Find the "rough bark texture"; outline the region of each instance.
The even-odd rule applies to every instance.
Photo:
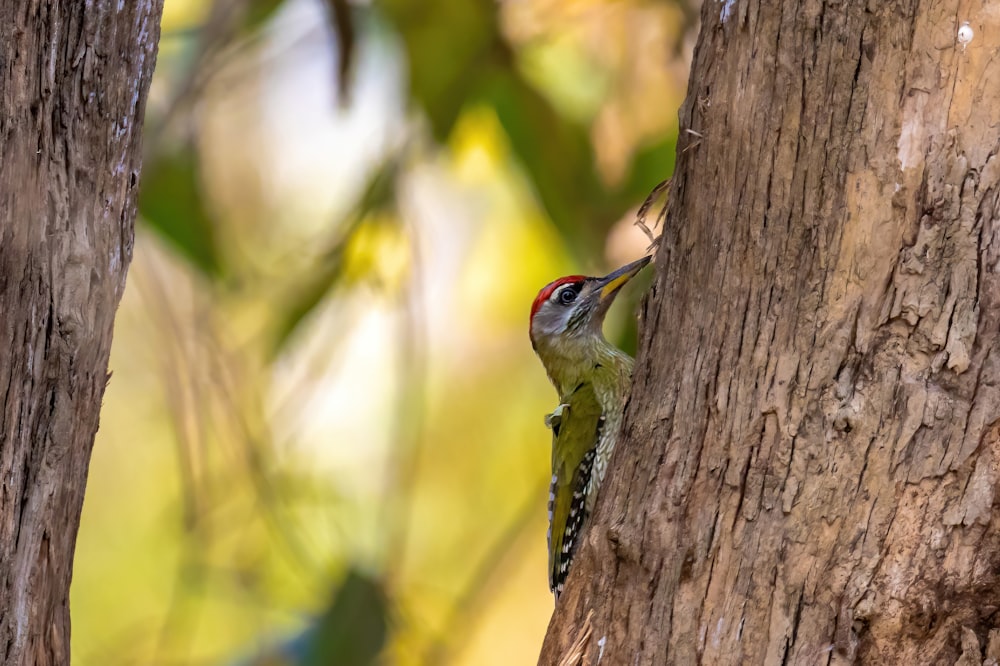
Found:
[[[8,0],[0,4],[0,333],[0,580],[0,662],[28,666],[69,663],[69,590],[74,549],[90,456],[105,385],[114,314],[121,296],[131,255],[141,154],[140,132],[145,101],[155,59],[162,0]]]
[[[646,307],[632,394],[622,435],[590,530],[552,620],[540,663],[556,665],[589,628],[584,656],[572,664],[980,664],[999,655],[1000,597],[1000,531],[996,511],[1000,453],[1000,4],[986,0],[824,2],[820,0],[705,0],[687,100],[679,115],[683,138],[665,233],[658,251],[658,277]],[[964,20],[975,35],[964,47],[955,39]]]

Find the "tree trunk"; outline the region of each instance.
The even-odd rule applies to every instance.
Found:
[[[687,99],[680,113],[681,142],[655,285],[646,305],[633,391],[619,444],[589,532],[552,619],[541,664],[894,664],[979,663],[1000,656],[1000,625],[1000,532],[994,507],[1000,463],[1000,62],[1000,8],[989,0],[866,2],[705,0]]]
[[[157,47],[162,0],[97,0],[91,1],[7,0],[0,7],[0,331],[0,612],[0,660],[4,664],[44,665],[69,663],[69,590],[74,549],[89,462],[105,386],[114,315],[121,296],[132,249],[141,153],[140,127]]]

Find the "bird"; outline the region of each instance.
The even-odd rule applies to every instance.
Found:
[[[557,601],[561,593],[583,530],[592,511],[614,447],[631,381],[633,358],[604,339],[603,328],[605,315],[622,287],[650,262],[648,256],[626,265],[603,277],[572,275],[554,280],[540,290],[531,307],[530,324],[530,341],[558,395],[559,404],[544,420],[552,435],[552,473],[548,506],[548,576],[550,589]]]

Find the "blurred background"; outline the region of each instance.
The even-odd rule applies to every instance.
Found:
[[[534,664],[554,604],[547,587],[545,546],[549,437],[541,416],[555,406],[555,395],[531,349],[527,334],[529,305],[540,287],[564,273],[603,273],[643,254],[651,241],[634,223],[637,207],[673,169],[677,128],[697,19],[696,0],[374,0],[166,0],[158,62],[147,110],[143,183],[134,257],[116,328],[108,388],[82,518],[72,589],[73,659],[75,664],[368,664]],[[626,349],[634,349],[633,309],[643,285],[624,293],[605,330]]]

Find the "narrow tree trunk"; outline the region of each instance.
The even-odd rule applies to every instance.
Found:
[[[1000,534],[995,507],[1000,457],[1000,10],[991,0],[864,2],[705,0],[687,100],[680,112],[682,138],[665,234],[658,252],[658,278],[647,304],[632,392],[623,432],[591,529],[554,615],[540,660],[541,664],[901,664],[976,663],[999,654]],[[968,20],[973,39],[963,45],[956,40],[962,22]],[[582,658],[568,658],[576,642],[582,646]]]
[[[122,293],[131,254],[139,172],[143,110],[155,59],[162,0],[96,0],[92,1],[6,0],[0,7],[0,332],[0,663],[32,666],[69,663],[69,592],[74,548],[90,456],[106,381],[114,315]]]

